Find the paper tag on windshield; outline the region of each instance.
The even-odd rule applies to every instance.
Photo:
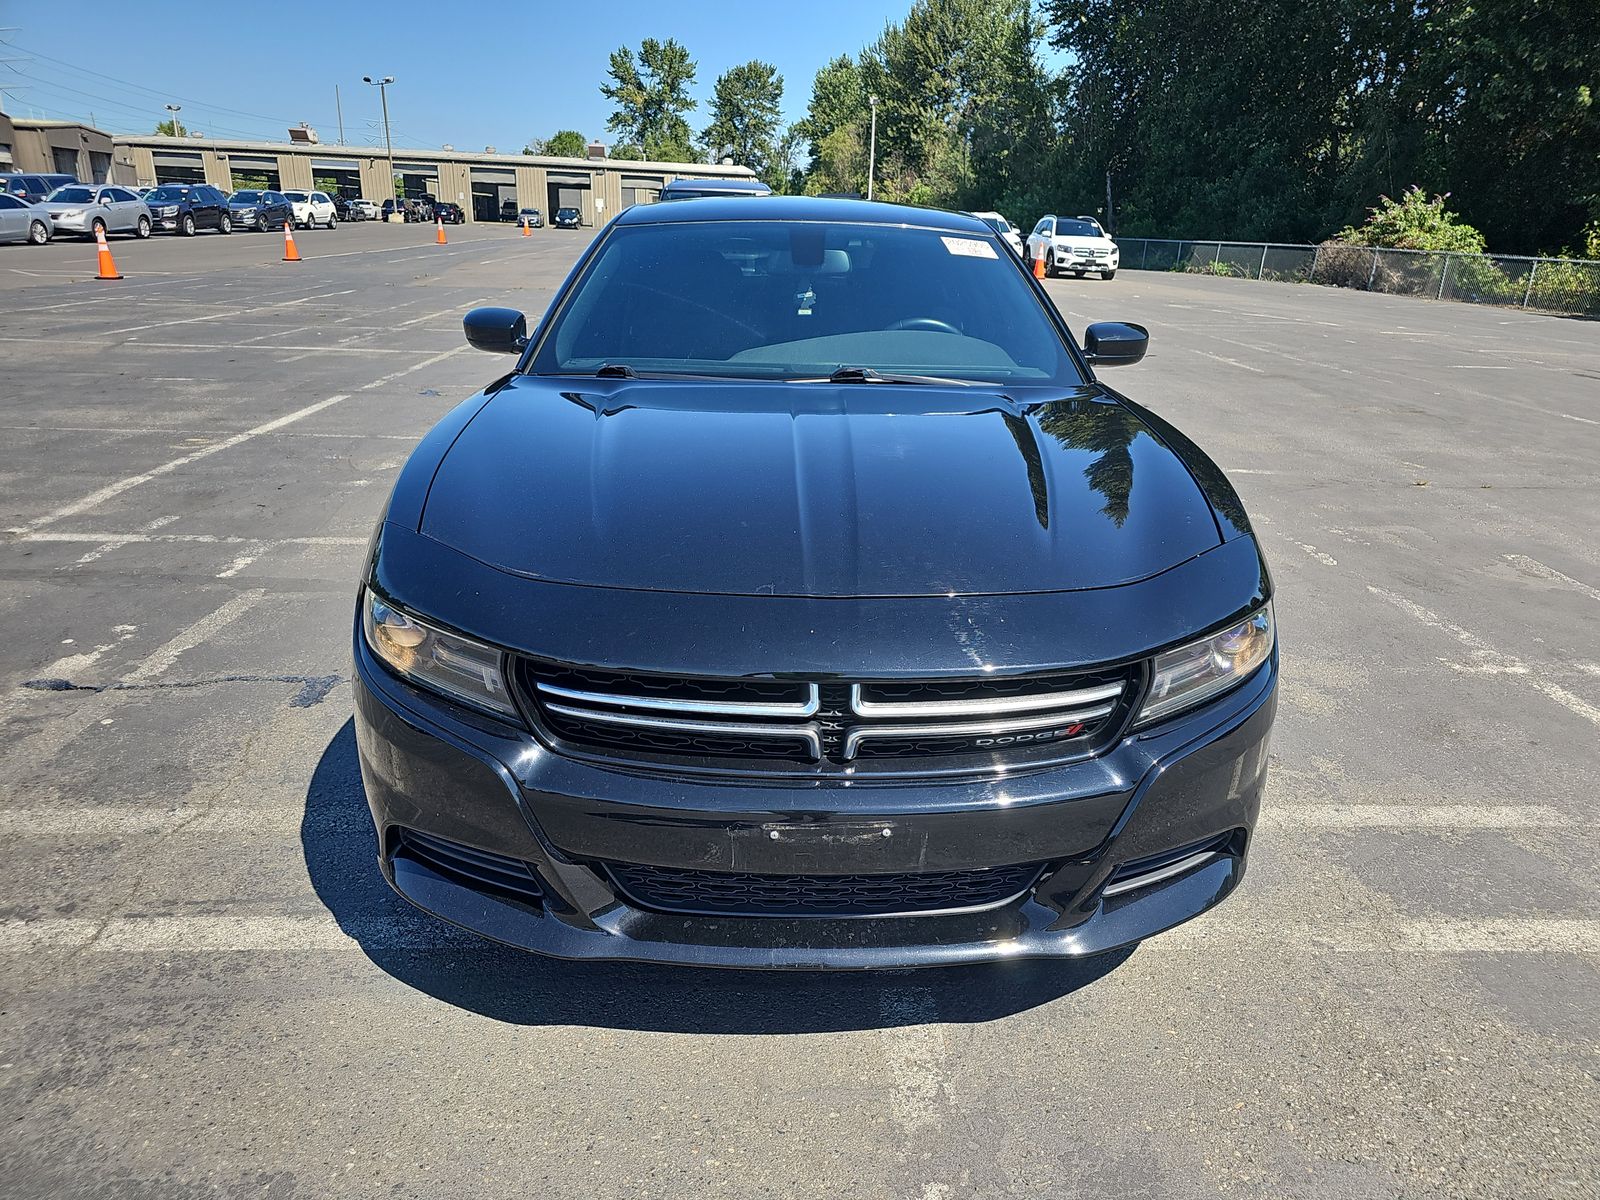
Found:
[[[995,259],[997,255],[992,245],[985,240],[945,236],[940,237],[949,253],[961,256]]]

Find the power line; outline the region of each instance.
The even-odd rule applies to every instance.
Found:
[[[169,91],[153,88],[79,66],[53,57],[14,43],[6,43],[13,48],[33,57],[66,69],[109,82],[138,93],[143,93],[163,101],[176,100],[212,111],[288,127],[296,122],[281,117],[237,109]],[[316,117],[317,123],[326,123],[322,117]]]

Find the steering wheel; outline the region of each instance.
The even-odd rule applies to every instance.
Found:
[[[962,336],[961,331],[949,322],[930,316],[903,319],[892,324],[887,328],[892,331],[920,330]]]

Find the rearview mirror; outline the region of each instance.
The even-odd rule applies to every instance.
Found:
[[[500,307],[482,307],[469,310],[464,319],[464,330],[468,343],[476,349],[500,353],[519,353],[526,348],[528,341],[525,315],[519,311]]]
[[[1097,367],[1106,366],[1132,365],[1140,361],[1147,353],[1149,337],[1147,329],[1137,324],[1117,322],[1100,322],[1087,327],[1084,342],[1085,356],[1090,364]]]

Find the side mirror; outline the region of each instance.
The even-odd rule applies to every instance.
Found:
[[[464,319],[464,330],[468,343],[476,349],[500,353],[519,353],[526,348],[528,341],[525,315],[519,311],[500,307],[482,307],[469,310]]]
[[[1147,353],[1149,338],[1147,329],[1137,324],[1116,322],[1102,322],[1089,325],[1085,333],[1084,350],[1088,362],[1094,367],[1129,365],[1139,362]]]

